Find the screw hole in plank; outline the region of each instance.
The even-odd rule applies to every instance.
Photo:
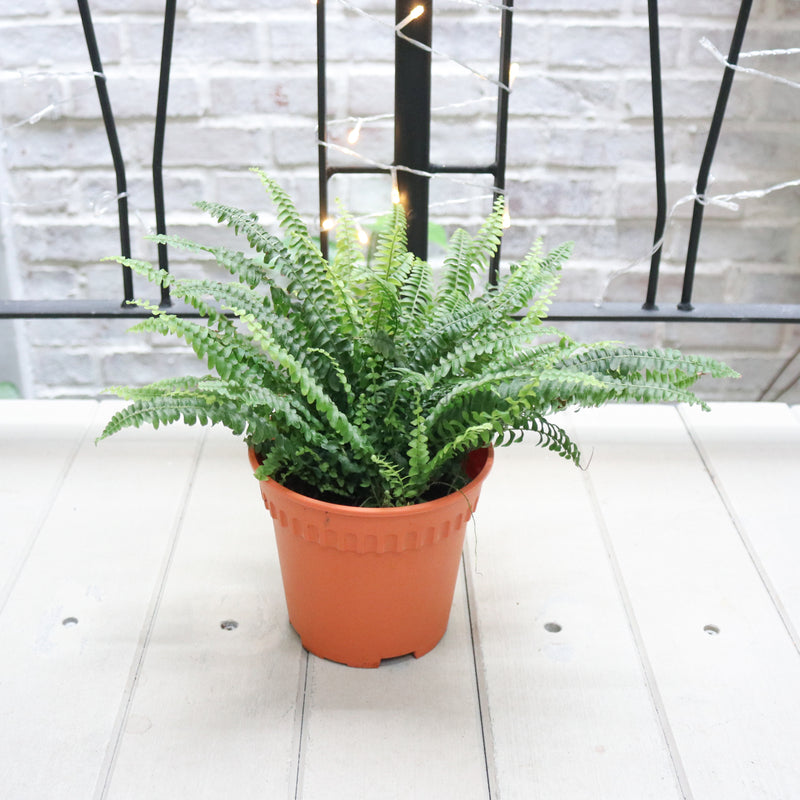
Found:
[[[549,622],[544,625],[545,630],[552,633],[556,633],[561,632],[562,628],[560,624],[553,622]]]

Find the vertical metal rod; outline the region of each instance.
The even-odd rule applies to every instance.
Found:
[[[159,84],[155,125],[152,169],[155,205],[156,227],[158,235],[166,235],[165,209],[163,179],[163,157],[167,112],[167,106],[176,10],[176,0],[166,0]],[[161,269],[168,271],[168,259],[167,246],[159,242],[158,247],[159,265]],[[160,305],[164,307],[171,306],[169,287],[162,286]]]
[[[318,170],[319,209],[320,227],[320,245],[323,256],[327,259],[329,249],[328,232],[323,225],[328,216],[328,174],[327,131],[326,118],[327,114],[326,55],[325,0],[317,0],[316,19],[317,47],[317,106]]]
[[[695,192],[701,197],[706,193],[711,166],[722,125],[735,71],[731,66],[726,66],[724,72],[699,172]],[[704,212],[704,204],[699,200],[695,200],[688,247],[681,301],[678,305],[678,310],[689,311],[693,308],[691,302],[697,256]],[[727,59],[729,65],[737,65],[753,0],[742,0]]]
[[[395,40],[395,113],[394,164],[426,172],[430,170],[431,74],[431,54],[396,35]],[[397,181],[400,198],[408,216],[408,249],[421,259],[427,259],[428,229],[429,177],[398,170]],[[421,5],[424,9],[422,14],[404,25],[402,32],[410,38],[430,47],[432,38],[433,0],[396,0],[396,25],[407,19],[414,7]]]
[[[107,88],[105,76],[94,31],[88,0],[77,0],[92,69],[94,73],[96,88],[112,157],[116,178],[117,199],[121,253],[123,257],[130,258],[131,254],[125,167]],[[122,267],[124,299],[122,305],[124,306],[134,299],[132,272],[130,268]]]
[[[501,85],[498,90],[494,175],[494,198],[495,202],[505,188],[505,182],[507,155],[507,141],[510,89],[510,71],[512,42],[513,0],[505,0],[501,14],[501,37],[500,50],[499,81]],[[496,286],[499,278],[500,246],[491,261],[489,272],[489,283]]]
[[[667,194],[665,172],[665,153],[660,48],[660,36],[657,0],[648,0],[652,100],[657,209],[653,242],[655,249],[651,257],[650,271],[645,302],[642,307],[646,310],[657,310],[656,298],[660,266],[667,215]]]

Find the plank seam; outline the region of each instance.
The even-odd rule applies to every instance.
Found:
[[[658,685],[652,665],[648,656],[643,637],[613,544],[596,491],[588,471],[583,471],[583,477],[604,547],[606,551],[640,661],[642,672],[670,759],[678,786],[684,800],[693,800],[693,795],[687,775]]]
[[[308,686],[310,654],[305,650],[305,664],[299,684],[296,705],[296,719],[295,724],[296,734],[295,739],[296,763],[294,772],[295,776],[292,798],[296,800],[300,799],[303,756],[303,743]]]
[[[67,477],[80,451],[85,444],[88,433],[91,428],[97,414],[99,402],[96,402],[94,410],[82,432],[68,455],[56,480],[44,503],[32,533],[29,537],[24,550],[18,559],[17,566],[7,580],[0,593],[0,614],[2,614],[35,546]]]
[[[491,728],[487,693],[484,686],[485,672],[483,668],[479,642],[479,632],[477,628],[477,609],[473,607],[473,593],[471,589],[471,573],[468,567],[466,554],[462,551],[462,567],[464,574],[465,593],[474,671],[481,739],[483,746],[487,793],[488,800],[492,800],[495,795],[493,788],[495,782],[492,767],[494,759],[489,757],[493,750],[491,739]]]
[[[767,569],[760,558],[746,531],[745,526],[736,511],[734,505],[726,491],[721,480],[713,468],[712,457],[703,444],[698,432],[694,428],[685,413],[685,409],[678,407],[679,415],[692,444],[708,475],[754,568],[796,650],[800,655],[800,634],[794,625],[788,612],[780,599],[779,594],[771,580]]]
[[[100,770],[94,794],[95,800],[105,800],[108,794],[134,697],[165,590],[183,524],[189,497],[196,478],[201,455],[206,441],[207,429],[203,429],[195,447],[191,466],[178,504],[178,508],[167,548],[157,580],[134,657],[126,686],[121,699],[120,706],[103,763]]]

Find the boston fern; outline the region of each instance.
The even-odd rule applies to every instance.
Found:
[[[613,343],[581,344],[542,322],[569,246],[544,254],[538,244],[495,285],[476,292],[476,279],[484,273],[501,239],[503,208],[501,200],[475,237],[460,229],[453,235],[438,283],[430,266],[407,251],[405,214],[397,204],[368,262],[362,254],[354,221],[345,213],[339,218],[335,254],[326,262],[286,193],[267,175],[256,169],[273,200],[282,234],[279,238],[261,225],[253,213],[206,201],[198,206],[248,240],[249,252],[200,245],[177,237],[156,237],[156,241],[212,257],[237,280],[229,281],[179,279],[142,261],[117,259],[197,309],[203,322],[183,318],[142,302],[153,314],[132,329],[181,336],[210,368],[211,374],[165,379],[144,387],[113,387],[109,390],[133,403],[114,415],[100,438],[141,423],[221,423],[246,440],[263,459],[257,477],[270,477],[308,494],[346,504],[374,506],[408,505],[454,490],[464,483],[460,465],[467,452],[488,445],[509,445],[529,433],[542,445],[577,464],[581,454],[565,432],[546,416],[568,407],[597,406],[608,402],[699,401],[689,388],[703,373],[722,378],[736,373],[716,361],[671,350],[642,349]]]

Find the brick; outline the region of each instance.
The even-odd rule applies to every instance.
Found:
[[[6,27],[3,32],[3,46],[0,50],[0,67],[6,69],[47,69],[61,72],[90,69],[87,49],[78,15],[72,19],[66,20],[62,24],[42,23],[22,24]],[[119,31],[116,26],[105,24],[95,24],[95,32],[103,64],[118,62],[120,55]]]
[[[66,264],[82,263],[103,257],[119,251],[119,236],[117,227],[76,221],[75,224],[51,224],[46,226],[21,224],[17,225],[16,240],[19,257],[28,262],[46,264]]]
[[[105,132],[102,127],[91,123],[76,123],[58,124],[44,120],[35,125],[18,128],[6,133],[5,141],[6,163],[7,168],[64,169],[105,166],[111,164],[110,150]]]
[[[777,350],[780,346],[782,338],[781,326],[750,323],[692,323],[688,324],[668,323],[665,329],[665,345],[691,352],[718,353],[724,351],[729,352],[733,350],[754,351],[768,351]]]
[[[187,19],[176,25],[173,56],[175,65],[200,63],[211,64],[222,62],[258,62],[261,56],[256,28],[250,19],[232,17],[231,21]]]
[[[69,269],[54,267],[31,270],[23,278],[23,291],[25,299],[42,299],[46,300],[59,299],[65,299],[77,296],[79,292],[79,281],[77,273]]]
[[[164,158],[165,167],[218,166],[228,168],[237,167],[243,169],[262,162],[268,149],[268,135],[261,126],[246,128],[230,124],[215,126],[190,123],[175,123],[170,126],[166,136]]]
[[[75,352],[69,349],[61,348],[49,348],[38,354],[34,362],[33,379],[36,383],[44,385],[59,385],[78,386],[97,383],[97,378],[95,364],[89,352]]]
[[[221,77],[213,77],[210,82],[210,107],[216,115],[257,114],[297,114],[315,116],[317,109],[317,86],[315,76],[310,74],[303,77],[282,76],[268,77],[257,74],[246,74]]]
[[[157,353],[151,353],[143,350],[112,353],[102,356],[99,366],[101,383],[105,385],[127,384],[142,385],[167,377],[185,375],[204,375],[207,371],[203,365],[188,348],[184,349],[161,350]]]
[[[63,117],[65,96],[61,83],[55,75],[45,73],[37,75],[19,74],[7,74],[0,81],[0,106],[4,120],[4,127],[15,123],[33,124],[36,118],[44,116],[51,120]]]
[[[586,26],[575,25],[562,27],[552,26],[550,33],[550,41],[548,51],[550,64],[559,66],[589,68],[620,67],[642,67],[649,68],[649,42],[646,28],[632,28],[628,26]]]
[[[549,178],[536,181],[527,187],[515,183],[510,197],[512,214],[521,217],[573,217],[586,218],[611,216],[612,210],[612,199],[593,182],[589,180],[566,177],[561,180]]]
[[[156,113],[159,77],[156,69],[138,70],[136,76],[121,74],[116,70],[107,72],[107,84],[112,110],[117,120],[143,118],[154,121]],[[200,116],[205,109],[198,84],[194,78],[176,75],[170,79],[167,109],[170,120],[176,117]],[[98,119],[102,115],[93,82],[89,85],[85,78],[74,78],[70,83],[70,94],[73,99],[67,108],[69,116]]]
[[[606,109],[614,106],[618,92],[618,83],[587,73],[570,79],[533,75],[519,80],[515,83],[510,105],[513,115],[529,115],[537,118],[548,117],[593,118]]]

